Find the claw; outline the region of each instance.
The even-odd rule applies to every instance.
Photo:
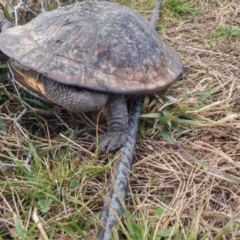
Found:
[[[99,142],[98,147],[100,151],[107,153],[111,152],[117,149],[122,146],[123,146],[126,141],[127,136],[127,132],[122,132],[116,131],[114,132],[107,132],[99,137]],[[92,149],[96,147],[96,140],[90,147],[90,149]]]

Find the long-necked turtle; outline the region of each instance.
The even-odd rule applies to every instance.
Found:
[[[10,59],[10,65],[14,72],[16,81],[24,88],[39,97],[75,112],[87,112],[105,108],[108,124],[108,131],[100,137],[99,148],[104,151],[111,151],[121,146],[126,140],[128,121],[128,114],[124,95],[150,94],[165,88],[178,79],[184,69],[177,54],[163,43],[159,36],[147,21],[137,12],[115,3],[102,1],[86,1],[59,8],[50,12],[41,13],[34,19],[24,26],[12,26],[1,14],[0,19],[1,32],[0,37],[0,48]]]

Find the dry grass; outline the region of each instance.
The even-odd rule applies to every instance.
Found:
[[[240,39],[239,35],[240,7],[238,0],[207,1],[197,0],[177,14],[163,7],[162,22],[159,26],[161,36],[168,45],[176,49],[188,71],[188,76],[168,89],[145,100],[130,182],[126,205],[126,212],[123,218],[119,239],[240,239],[240,110],[239,106],[240,96]],[[62,110],[57,110],[64,122],[57,118],[50,107],[22,93],[23,100],[28,105],[28,112],[19,122],[28,139],[23,136],[17,125],[16,118],[24,109],[14,91],[10,82],[6,81],[6,75],[2,75],[0,90],[0,110],[4,120],[0,120],[0,157],[1,161],[0,202],[0,235],[5,239],[11,239],[16,233],[25,235],[25,239],[44,239],[44,231],[50,239],[94,239],[98,222],[98,214],[101,208],[106,189],[109,170],[114,159],[114,155],[102,155],[89,152],[89,148],[95,137],[95,126],[82,115],[72,114]],[[137,9],[147,15],[152,4],[137,0],[120,2]],[[30,162],[25,161],[30,152],[32,156]],[[35,224],[39,217],[42,228]],[[8,167],[6,163],[14,164],[18,167]]]

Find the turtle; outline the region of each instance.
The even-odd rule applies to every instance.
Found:
[[[138,95],[149,95],[166,88],[177,80],[184,73],[184,68],[178,54],[161,40],[159,35],[147,20],[136,11],[116,3],[105,1],[89,0],[58,8],[49,12],[43,12],[25,25],[14,26],[6,20],[2,13],[0,17],[0,50],[9,57],[9,65],[16,81],[22,88],[39,98],[67,109],[74,112],[90,112],[103,109],[107,119],[108,125],[107,131],[99,137],[99,150],[107,152],[113,151],[124,145],[127,136],[128,124],[128,112],[126,100]]]

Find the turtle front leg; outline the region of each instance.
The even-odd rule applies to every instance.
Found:
[[[44,90],[44,94],[48,100],[65,108],[71,111],[76,112],[88,112],[98,110],[104,108],[106,114],[108,125],[108,131],[99,137],[98,146],[100,151],[107,152],[107,153],[116,149],[120,147],[125,143],[127,135],[128,125],[128,115],[127,106],[125,101],[123,97],[119,95],[111,95],[103,93],[94,92],[82,89],[77,89],[57,83],[46,78],[42,76],[41,82],[43,85]],[[92,145],[92,146],[96,146],[96,143]]]
[[[100,150],[105,152],[107,153],[112,151],[122,146],[126,142],[128,126],[128,113],[127,106],[126,102],[122,96],[118,95],[111,95],[108,101],[105,106],[105,111],[107,119],[108,125],[108,131],[99,137],[99,144],[98,146]]]

